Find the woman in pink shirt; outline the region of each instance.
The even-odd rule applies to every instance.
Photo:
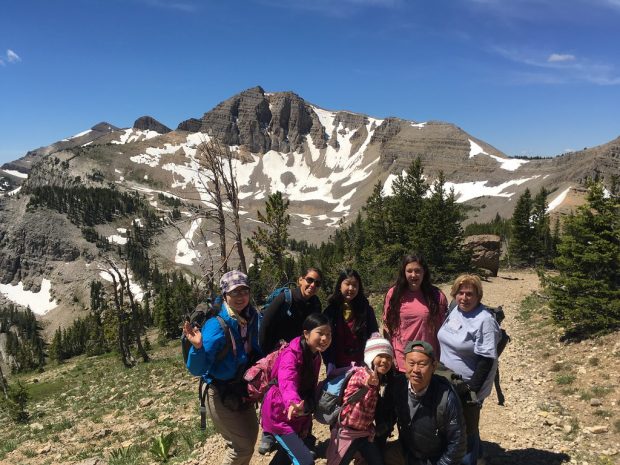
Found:
[[[447,299],[443,292],[431,284],[431,274],[424,257],[417,252],[403,257],[396,282],[388,291],[385,298],[383,316],[383,331],[386,338],[391,342],[395,353],[395,365],[399,371],[405,372],[404,353],[404,347],[408,341],[417,340],[422,340],[431,344],[439,358],[439,344],[437,338],[437,333],[446,316],[448,303]]]

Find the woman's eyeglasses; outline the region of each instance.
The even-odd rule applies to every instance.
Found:
[[[228,292],[227,295],[231,296],[232,297],[240,297],[249,295],[250,291],[248,288],[238,288]]]
[[[304,280],[308,283],[306,284],[310,285],[314,284],[317,288],[321,286],[321,281],[311,277],[304,277]]]

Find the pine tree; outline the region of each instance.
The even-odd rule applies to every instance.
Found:
[[[390,232],[391,242],[401,244],[406,250],[420,250],[424,247],[418,241],[421,232],[419,217],[423,209],[424,199],[430,188],[424,178],[424,170],[420,158],[416,157],[404,174],[399,174],[392,184],[393,194],[388,204]]]
[[[260,264],[261,276],[267,281],[271,281],[269,287],[273,287],[288,278],[285,267],[285,253],[288,240],[288,227],[290,223],[290,216],[287,212],[290,201],[283,199],[282,193],[278,191],[267,198],[264,215],[260,210],[257,214],[258,220],[267,227],[260,226],[253,232],[252,237],[247,239],[247,243]]]
[[[533,264],[535,255],[532,243],[534,235],[533,226],[531,222],[532,204],[531,194],[528,188],[519,198],[512,215],[511,240],[509,247],[510,261],[516,265],[524,265]]]
[[[618,196],[605,197],[602,184],[595,183],[589,186],[588,203],[580,208],[564,222],[564,233],[558,246],[558,255],[554,262],[560,274],[556,276],[546,276],[545,282],[551,298],[550,303],[555,321],[566,329],[568,335],[586,337],[599,332],[612,331],[620,326],[620,206]]]
[[[418,220],[419,230],[418,245],[417,250],[423,251],[427,260],[433,267],[434,279],[446,279],[459,272],[465,270],[470,260],[470,255],[462,249],[464,236],[461,223],[464,218],[462,207],[457,204],[453,189],[446,193],[445,186],[445,177],[441,171],[438,177],[434,183],[431,196],[424,199]]]
[[[548,195],[548,191],[543,187],[534,198],[532,204],[532,210],[531,219],[534,235],[532,239],[532,248],[534,255],[534,262],[538,265],[548,266],[552,263],[554,252],[553,240],[551,234],[547,199]]]

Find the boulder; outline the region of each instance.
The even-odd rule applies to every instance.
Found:
[[[464,246],[472,252],[472,265],[478,268],[489,270],[493,276],[497,276],[501,251],[501,238],[496,235],[473,235],[465,238],[464,242]]]

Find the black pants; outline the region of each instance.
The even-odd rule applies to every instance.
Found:
[[[342,459],[339,465],[347,465],[353,460],[355,452],[359,452],[369,465],[383,465],[383,457],[377,446],[374,442],[370,442],[366,436],[362,438],[358,438],[354,440]]]

